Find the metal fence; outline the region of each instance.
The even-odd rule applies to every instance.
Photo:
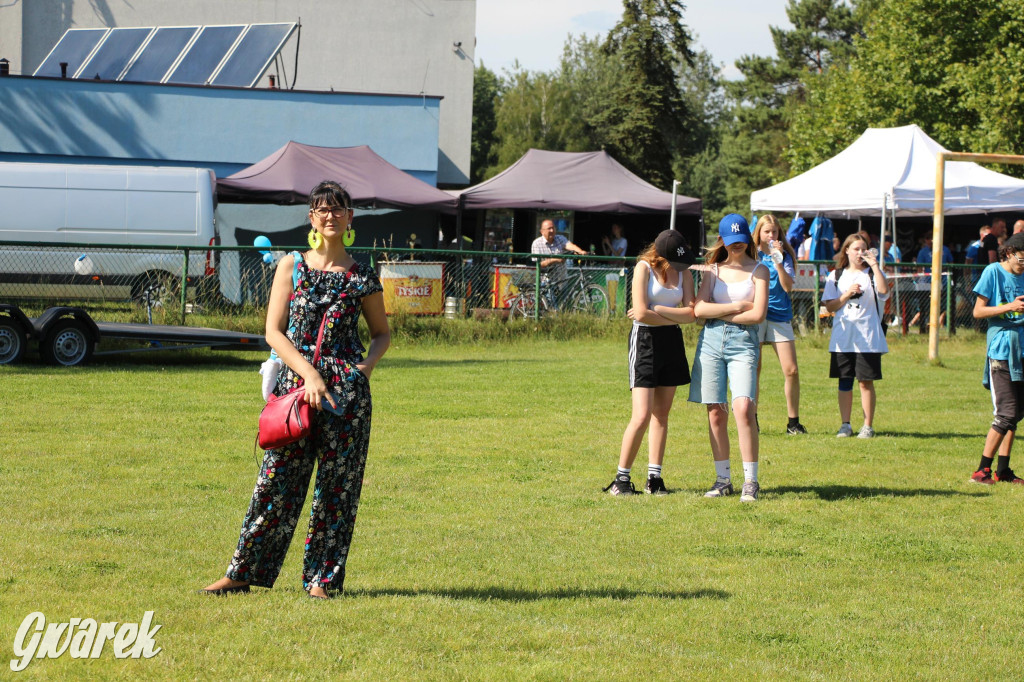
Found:
[[[110,302],[130,302],[142,306],[162,306],[184,325],[189,311],[230,312],[243,308],[264,308],[268,299],[277,260],[291,249],[264,252],[255,247],[226,246],[200,247],[37,244],[0,241],[0,302],[90,306]],[[354,257],[376,268],[385,286],[385,300],[390,313],[455,316],[534,316],[573,312],[600,315],[624,314],[629,307],[634,261],[602,256],[566,256],[561,273],[543,272],[535,255],[521,253],[352,247]],[[904,333],[925,330],[929,313],[930,279],[928,266],[904,264],[886,269],[893,288],[885,307],[885,320]],[[975,300],[971,292],[983,266],[946,265],[943,272],[940,325],[952,334],[959,328],[982,329],[970,314]],[[832,262],[800,261],[793,299],[796,325],[803,334],[829,326],[830,318],[819,305],[825,276]],[[701,274],[698,265],[693,271],[698,286]]]

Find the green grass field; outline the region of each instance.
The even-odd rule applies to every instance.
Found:
[[[116,660],[109,643],[99,660],[36,659],[19,678],[318,679],[1020,679],[1024,616],[1023,487],[969,485],[992,409],[980,381],[984,343],[974,334],[942,345],[943,367],[929,365],[924,339],[898,340],[884,362],[874,440],[836,439],[837,408],[823,339],[800,341],[805,438],[786,437],[780,370],[773,354],[767,357],[760,410],[762,499],[752,505],[701,497],[713,478],[704,409],[678,398],[672,416],[664,474],[672,496],[615,499],[600,491],[612,478],[629,407],[624,339],[495,342],[458,346],[396,343],[373,376],[375,407],[373,440],[344,596],[326,603],[306,599],[299,580],[302,526],[275,589],[218,599],[193,593],[224,573],[256,476],[253,442],[260,399],[257,355],[199,353],[101,361],[85,368],[55,369],[33,364],[0,368],[0,529],[0,648],[10,660],[16,631],[29,612],[42,611],[51,623],[77,618],[137,622],[151,609],[162,653],[149,660]],[[641,477],[647,468],[645,448],[634,467]]]

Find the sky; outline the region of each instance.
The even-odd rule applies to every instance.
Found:
[[[517,60],[522,67],[532,71],[550,71],[556,69],[568,34],[605,35],[622,15],[622,0],[476,0],[476,64],[482,62],[491,70],[499,74]],[[772,56],[776,53],[768,26],[790,27],[785,11],[788,0],[685,0],[684,22],[695,37],[695,47],[703,46],[722,67],[726,78],[740,77],[733,61],[745,54]]]

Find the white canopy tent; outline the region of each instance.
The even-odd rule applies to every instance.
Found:
[[[932,214],[935,200],[936,154],[946,150],[915,125],[893,128],[869,128],[852,144],[834,157],[796,177],[751,194],[751,209],[756,212],[766,211],[816,213],[830,217],[853,218],[872,216],[923,216]],[[1024,208],[1024,181],[989,170],[973,162],[947,162],[945,173],[945,215],[988,213]]]

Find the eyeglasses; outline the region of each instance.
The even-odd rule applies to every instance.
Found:
[[[1014,257],[1019,265],[1020,264],[1024,265],[1024,257],[1016,256],[1014,256]]]
[[[342,217],[347,213],[349,209],[345,207],[322,207],[324,206],[311,209],[314,214],[321,218],[325,218],[332,214],[335,217]]]

